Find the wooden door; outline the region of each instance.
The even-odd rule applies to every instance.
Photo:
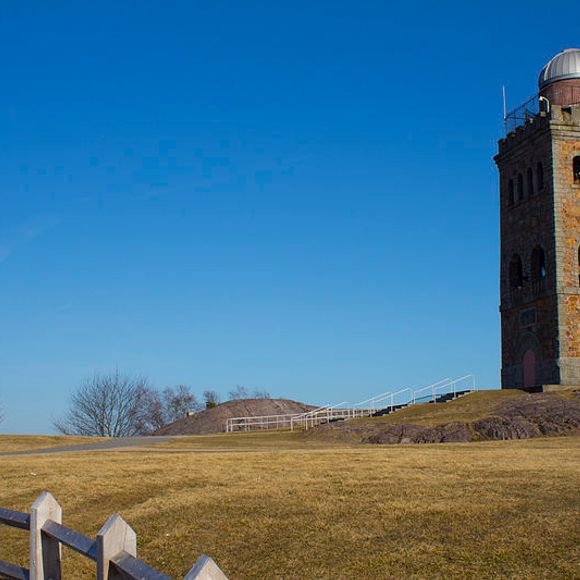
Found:
[[[523,384],[524,388],[532,387],[537,386],[536,377],[536,356],[534,351],[530,349],[525,354],[523,360]]]

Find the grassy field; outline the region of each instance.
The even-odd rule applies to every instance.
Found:
[[[158,443],[154,447],[158,449],[189,450],[221,450],[242,451],[263,450],[306,449],[324,449],[334,446],[344,447],[343,444],[331,442],[313,440],[305,438],[302,430],[292,432],[288,430],[277,431],[269,431],[243,432],[231,434],[227,433],[207,435],[185,436]]]
[[[203,453],[190,450],[129,451],[1,457],[0,505],[26,511],[42,489],[51,490],[64,508],[64,523],[93,536],[111,513],[119,513],[137,530],[140,555],[150,564],[175,577],[182,576],[202,552],[212,555],[230,578],[303,578],[456,577],[578,578],[578,573],[580,453],[579,437],[463,444],[369,447],[301,447],[301,440],[283,433],[266,435],[215,437],[216,453],[211,452],[211,438],[204,438]],[[26,565],[26,536],[22,531],[5,528],[0,529],[0,557]],[[72,578],[95,576],[92,564],[65,550],[65,573]],[[260,451],[225,451],[221,441],[238,437],[240,450],[253,445]]]
[[[28,435],[0,435],[0,452],[9,452],[48,448],[52,447],[90,443],[96,442],[105,438],[70,436],[66,436]]]

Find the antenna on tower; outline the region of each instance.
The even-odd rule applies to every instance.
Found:
[[[503,105],[503,120],[504,130],[506,134],[508,133],[507,114],[507,104],[506,89],[505,85],[502,85]]]
[[[507,116],[507,106],[506,89],[505,85],[502,86],[503,102],[503,113],[504,121],[506,120]]]

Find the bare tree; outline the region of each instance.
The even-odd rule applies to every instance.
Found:
[[[239,385],[237,385],[235,390],[233,390],[229,392],[229,396],[231,400],[239,400],[246,399],[250,398],[248,390],[243,386]]]
[[[270,393],[265,390],[261,390],[257,389],[254,392],[254,398],[257,399],[271,399],[271,397]]]
[[[149,434],[173,422],[186,416],[188,412],[194,412],[199,411],[201,407],[197,400],[196,396],[191,392],[190,388],[184,385],[179,385],[174,388],[169,387],[164,389],[162,393],[154,389],[148,388],[146,394],[144,404],[144,421],[141,430],[144,434]]]
[[[203,393],[203,399],[207,408],[215,407],[220,401],[220,397],[218,393],[214,390],[204,390]]]
[[[170,423],[186,416],[188,412],[194,412],[200,410],[200,406],[195,395],[191,391],[189,387],[185,385],[179,385],[174,388],[169,387],[163,390],[163,403],[166,423]]]
[[[71,435],[103,436],[114,437],[133,436],[144,432],[148,423],[147,412],[147,407],[150,397],[151,390],[146,379],[138,377],[131,377],[117,372],[103,375],[97,374],[85,380],[71,396],[69,409],[62,418],[54,420],[53,423],[57,430],[64,434]]]
[[[158,390],[147,387],[143,394],[143,411],[139,428],[139,432],[143,434],[149,434],[163,427],[167,424],[165,408],[162,398]]]

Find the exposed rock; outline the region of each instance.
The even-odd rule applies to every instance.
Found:
[[[555,392],[522,396],[504,403],[490,416],[470,423],[458,421],[432,426],[409,424],[397,424],[381,421],[349,421],[324,425],[309,432],[309,436],[354,442],[378,444],[458,442],[467,442],[475,440],[525,439],[545,435],[566,435],[580,432],[580,400],[576,398],[566,398]]]
[[[468,424],[464,422],[453,422],[441,425],[440,425],[427,429],[415,439],[415,442],[420,443],[455,442],[467,442],[472,440],[472,434]]]
[[[513,401],[507,402],[499,408],[494,416],[474,422],[472,426],[479,439],[521,439],[549,435],[567,434],[580,430],[580,401],[562,398],[555,393],[533,394]]]
[[[540,436],[542,434],[539,428],[534,424],[524,419],[517,417],[510,418],[498,416],[493,416],[472,423],[474,434],[474,439],[485,440],[497,440],[522,439]]]
[[[272,415],[302,413],[316,408],[303,403],[285,399],[243,399],[229,401],[179,420],[156,431],[153,435],[186,435],[219,433],[224,431],[226,420],[233,417]]]
[[[375,429],[373,433],[362,438],[362,442],[368,443],[381,444],[406,443],[415,442],[416,439],[425,429],[416,425],[386,425],[381,429]]]

